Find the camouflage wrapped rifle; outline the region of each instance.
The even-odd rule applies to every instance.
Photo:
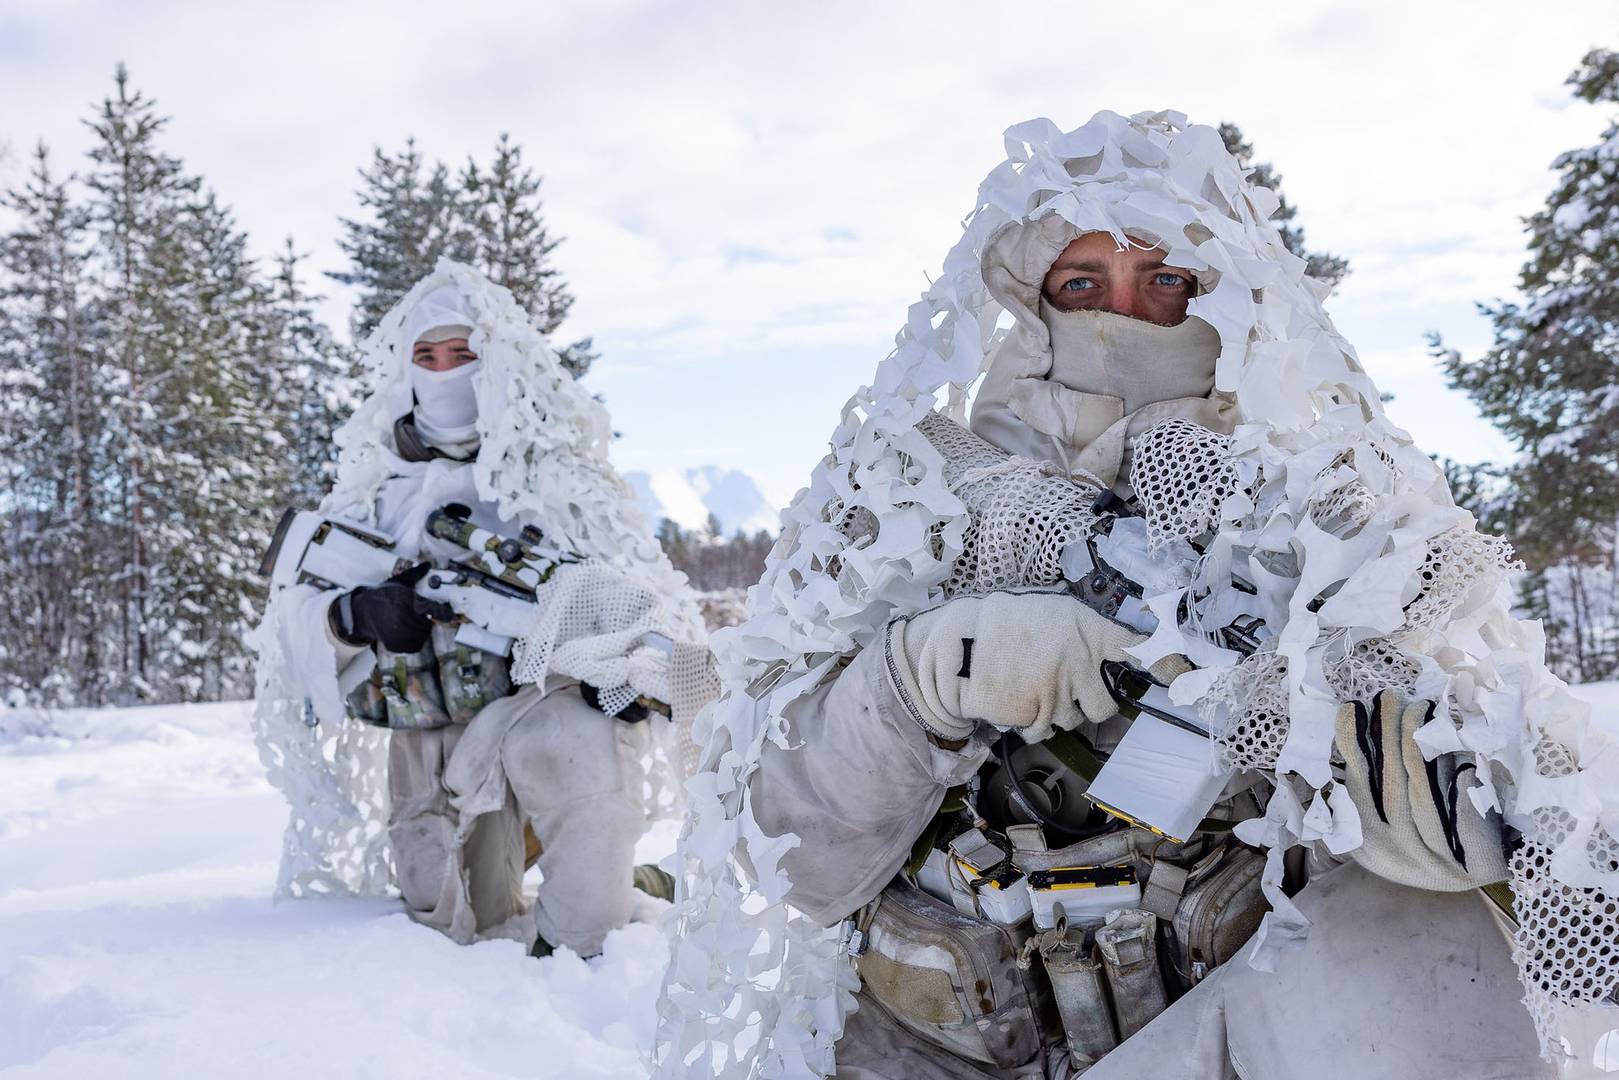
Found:
[[[539,529],[527,525],[512,537],[476,525],[467,506],[451,503],[429,513],[425,532],[466,552],[425,575],[415,587],[418,595],[446,603],[457,614],[454,622],[437,628],[431,648],[438,662],[380,653],[376,671],[354,692],[366,698],[350,704],[359,718],[399,727],[430,727],[464,720],[490,700],[510,691],[503,663],[496,667],[476,659],[479,652],[503,659],[510,655],[514,641],[528,633],[538,618],[536,591],[563,565],[582,561],[580,556],[549,543]],[[275,589],[303,583],[344,590],[379,585],[414,565],[398,555],[396,539],[365,525],[294,508],[284,513],[260,568]],[[643,718],[648,711],[669,715],[668,705],[644,697],[622,715],[627,719]],[[673,643],[650,633],[646,644],[668,651]],[[594,691],[587,686],[583,691],[590,700]],[[396,708],[394,697],[407,704]]]

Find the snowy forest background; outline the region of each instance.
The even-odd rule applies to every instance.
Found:
[[[85,118],[96,139],[87,160],[62,163],[40,144],[24,183],[0,196],[0,692],[8,703],[48,707],[232,699],[251,693],[251,658],[242,642],[265,598],[256,567],[282,508],[316,503],[331,481],[333,431],[355,402],[355,343],[442,254],[468,262],[511,289],[546,334],[558,330],[573,303],[542,213],[540,177],[519,146],[503,136],[484,159],[450,167],[414,145],[378,149],[359,171],[359,216],[334,222],[348,266],[324,275],[355,291],[349,325],[335,330],[317,318],[322,279],[291,237],[272,262],[257,261],[222,197],[164,148],[164,112],[119,68],[111,91]],[[1619,108],[1596,140],[1553,161],[1558,181],[1544,208],[1526,220],[1527,250],[1515,298],[1480,301],[1495,340],[1481,356],[1462,355],[1431,334],[1432,355],[1516,448],[1512,461],[1446,463],[1458,499],[1514,542],[1528,566],[1519,603],[1545,624],[1552,667],[1575,682],[1619,674]],[[765,532],[724,536],[714,520],[704,529],[663,521],[658,537],[700,590],[720,591],[756,580],[772,538]],[[1583,101],[1619,106],[1619,52],[1597,49],[1583,57],[1568,83]],[[1307,250],[1295,207],[1282,200],[1285,239],[1330,284],[1353,270],[1343,258]],[[1281,176],[1227,123],[1226,144],[1280,193]],[[601,358],[589,338],[557,343],[571,369],[584,379]]]

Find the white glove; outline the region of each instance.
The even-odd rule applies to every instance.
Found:
[[[1499,818],[1481,816],[1467,793],[1480,783],[1470,762],[1457,767],[1454,754],[1425,762],[1413,734],[1433,716],[1434,703],[1418,700],[1401,707],[1399,694],[1384,690],[1369,711],[1361,702],[1342,705],[1336,719],[1336,746],[1344,761],[1345,783],[1362,821],[1363,843],[1350,857],[1377,875],[1400,884],[1433,891],[1457,892],[1505,880],[1509,876]]]
[[[900,697],[918,724],[935,737],[951,742],[966,740],[983,721],[1001,728],[1016,728],[1027,742],[1043,741],[1057,729],[1072,729],[1082,721],[1101,723],[1119,711],[1099,672],[1103,661],[1135,663],[1124,651],[1144,640],[1143,636],[1102,616],[1068,593],[1043,592],[1002,592],[955,598],[940,606],[890,624],[887,635],[887,665]],[[1170,660],[1159,665],[1170,677],[1184,669]]]

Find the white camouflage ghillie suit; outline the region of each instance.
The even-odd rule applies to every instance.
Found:
[[[616,717],[642,694],[677,705],[677,721],[689,722],[691,695],[669,685],[671,667],[706,668],[706,639],[689,585],[671,567],[606,457],[610,429],[605,410],[562,369],[556,354],[506,292],[468,268],[445,260],[386,316],[364,346],[371,394],[336,436],[341,450],[337,481],[320,512],[391,535],[401,558],[435,562],[467,554],[423,530],[431,511],[455,502],[470,508],[473,523],[509,537],[531,524],[552,544],[585,560],[561,567],[539,591],[536,626],[514,647],[508,681],[506,659],[462,650],[459,671],[493,671],[499,687],[469,715],[417,717],[395,694],[375,721],[394,728],[386,733],[345,718],[367,681],[386,682],[374,649],[342,641],[330,616],[340,591],[299,584],[273,594],[259,637],[257,740],[271,778],[292,803],[278,892],[383,894],[393,881],[412,917],[464,943],[480,936],[533,937],[589,955],[631,915],[633,850],[652,812],[673,810],[680,731],[657,715],[636,724]],[[410,361],[413,344],[448,340],[466,337],[477,360],[449,371],[429,372]],[[532,913],[522,895],[525,822],[540,839],[542,883]],[[452,629],[433,630],[434,670],[448,692]],[[649,630],[676,642],[672,659],[644,642]]]
[[[1453,504],[1438,467],[1385,417],[1378,393],[1320,306],[1323,294],[1268,220],[1276,197],[1249,184],[1215,132],[1175,114],[1100,115],[1071,133],[1037,120],[1007,131],[1008,160],[986,178],[967,228],[871,382],[847,404],[830,453],[790,508],[745,623],[714,638],[725,695],[699,719],[707,772],[691,782],[673,955],[660,1005],[660,1076],[1232,1078],[1535,1077],[1588,1069],[1596,1038],[1619,1025],[1613,1005],[1619,760],[1614,717],[1593,718],[1544,667],[1538,627],[1511,619],[1510,554]],[[1100,662],[1123,659],[1172,681],[1171,700],[1199,706],[1213,730],[1196,770],[1142,774],[1172,797],[1208,772],[1232,777],[1185,845],[1119,826],[1052,853],[1040,826],[1007,829],[1015,872],[1094,863],[1129,871],[1138,897],[1073,939],[992,918],[987,874],[945,902],[927,896],[924,836],[965,784],[976,817],[997,781],[980,773],[1001,727],[1050,747],[1077,733],[1105,756],[1132,730],[1096,674]],[[1050,311],[1040,283],[1069,242],[1096,232],[1154,247],[1198,281],[1183,324],[1160,327],[1108,313]],[[1094,497],[1110,488],[1141,500],[1146,542],[1173,565],[1141,598],[1158,622],[1149,639],[1104,620],[1062,589],[1064,556],[1095,520]],[[1066,1024],[1050,981],[1086,963],[1165,986],[1155,1004],[1114,982],[1101,1013]],[[1192,897],[1207,911],[1250,907],[1188,956]],[[1264,620],[1260,646],[1247,656],[1206,633],[1244,616]],[[1148,933],[1145,964],[1107,952],[1133,925]],[[1510,878],[1516,930],[1478,887]]]

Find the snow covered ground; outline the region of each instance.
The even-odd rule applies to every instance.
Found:
[[[269,900],[286,808],[262,777],[248,732],[246,704],[57,713],[45,727],[33,714],[0,712],[0,1072],[9,1078],[240,1077],[315,1078],[641,1077],[654,1029],[654,1000],[667,949],[654,927],[636,923],[608,937],[604,955],[587,964],[568,952],[535,962],[513,941],[459,947],[408,920],[391,901],[334,900],[275,903]],[[650,862],[673,850],[674,825],[664,822],[643,841],[640,858]],[[1619,682],[1576,688],[1608,716],[1619,715]]]
[[[641,1055],[652,1043],[656,990],[667,955],[663,939],[651,925],[632,925],[608,937],[603,955],[587,964],[568,951],[534,962],[517,943],[499,940],[462,948],[408,920],[391,901],[270,901],[286,806],[263,778],[247,727],[248,705],[232,704],[53,714],[48,736],[32,714],[0,712],[0,1073],[7,1077],[259,1077],[612,1078],[645,1076]],[[667,822],[642,841],[641,860],[653,861],[672,850],[675,826]]]

